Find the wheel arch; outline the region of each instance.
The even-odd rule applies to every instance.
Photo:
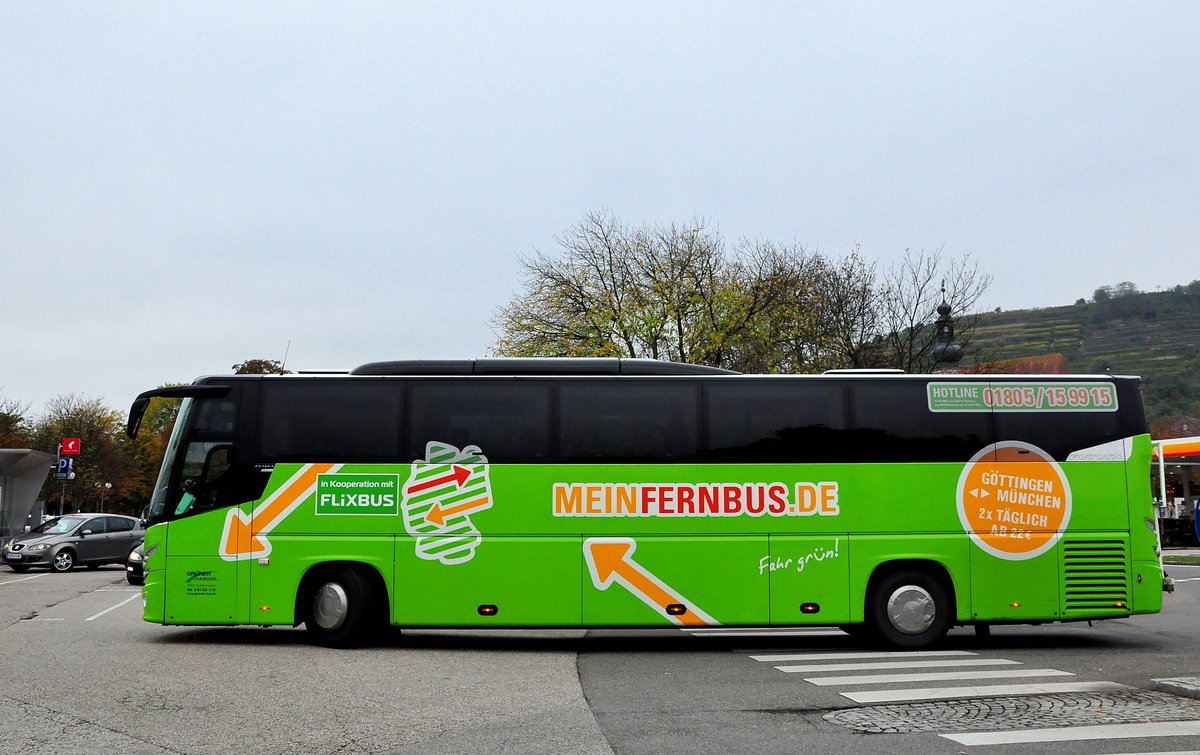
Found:
[[[386,579],[375,565],[361,561],[351,560],[331,560],[313,564],[303,574],[296,589],[293,619],[293,626],[297,626],[307,620],[311,608],[309,599],[322,580],[327,578],[344,568],[352,569],[362,575],[367,581],[375,595],[382,599],[384,603],[382,607],[389,622],[392,614],[391,609],[392,602]]]
[[[879,583],[889,575],[907,571],[916,571],[924,573],[941,583],[951,602],[951,614],[957,618],[959,601],[956,591],[956,586],[949,569],[938,560],[929,558],[904,558],[886,561],[877,565],[868,579],[860,608],[866,613],[866,606]]]
[[[56,571],[54,568],[54,562],[58,555],[64,552],[69,552],[72,559],[72,567],[83,565],[79,558],[77,550],[70,544],[63,544],[51,550],[48,563],[51,570]]]

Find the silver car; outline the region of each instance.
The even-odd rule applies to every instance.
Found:
[[[145,533],[139,520],[133,517],[109,514],[71,514],[48,520],[27,533],[17,536],[0,546],[0,560],[15,572],[24,572],[33,567],[48,567],[57,572],[70,572],[77,564],[93,568],[112,563],[124,564],[131,550],[143,540]]]

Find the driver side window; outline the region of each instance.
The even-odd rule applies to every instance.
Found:
[[[240,463],[233,446],[226,441],[192,441],[187,447],[181,472],[181,484],[173,514],[178,518],[259,499],[270,475],[249,464]]]
[[[102,534],[106,532],[105,521],[104,517],[97,517],[85,522],[83,526],[80,528],[80,532],[88,531],[91,535]]]

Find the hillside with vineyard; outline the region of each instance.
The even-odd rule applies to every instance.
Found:
[[[1035,365],[1037,371],[1127,374],[1143,377],[1146,405],[1156,437],[1200,434],[1200,280],[1165,291],[1141,292],[1129,284],[1098,289],[1091,300],[1080,300],[1070,306],[984,313],[967,347],[975,364],[1002,371],[1005,365]]]

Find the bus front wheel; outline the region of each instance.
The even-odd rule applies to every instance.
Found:
[[[923,571],[902,571],[884,577],[877,582],[871,594],[867,620],[877,637],[892,646],[903,649],[916,649],[930,646],[942,639],[949,630],[952,620],[952,603],[947,590],[940,580]]]
[[[347,567],[341,567],[316,580],[309,599],[305,623],[308,631],[316,643],[328,647],[355,647],[362,644],[366,638],[374,598],[370,584],[358,571]]]

